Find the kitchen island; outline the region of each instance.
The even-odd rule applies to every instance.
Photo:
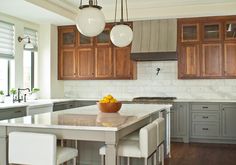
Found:
[[[58,139],[64,139],[88,141],[103,142],[105,143],[107,147],[106,164],[112,165],[116,165],[116,146],[121,138],[142,127],[156,119],[161,111],[165,111],[170,109],[171,105],[137,104],[123,104],[121,110],[117,113],[101,113],[98,109],[96,105],[84,107],[75,108],[62,111],[46,113],[42,114],[13,119],[0,121],[0,165],[7,165],[7,155],[8,133],[15,131],[21,131],[43,133],[48,133],[55,134]]]

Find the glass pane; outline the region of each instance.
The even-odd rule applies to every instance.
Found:
[[[204,38],[207,39],[219,39],[220,35],[219,30],[220,32],[220,29],[219,24],[214,24],[210,25],[204,25]]]
[[[0,90],[4,90],[3,91],[6,96],[8,93],[8,60],[4,59],[0,59]]]
[[[63,33],[63,45],[68,45],[76,43],[74,42],[75,40],[75,33],[73,32],[69,32],[67,33]]]
[[[226,25],[226,38],[230,38],[235,39],[236,37],[236,23],[229,23],[227,24]]]
[[[90,45],[91,43],[91,38],[83,35],[81,33],[80,36],[80,45]]]
[[[110,41],[110,37],[109,30],[106,30],[102,32],[102,33],[97,36],[97,42],[100,43],[109,43]]]
[[[32,69],[31,60],[31,51],[24,51],[23,64],[23,87],[26,88],[30,88],[31,90],[31,73]]]
[[[185,41],[192,40],[197,40],[197,26],[195,25],[189,25],[187,26],[183,26],[183,40],[187,40]]]

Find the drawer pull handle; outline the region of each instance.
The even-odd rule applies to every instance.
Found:
[[[202,130],[210,130],[207,128],[202,128]]]
[[[206,106],[201,107],[204,109],[205,109],[209,108]]]
[[[208,119],[208,116],[204,116],[201,118],[205,119]]]

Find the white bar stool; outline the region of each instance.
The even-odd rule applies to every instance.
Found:
[[[78,154],[78,150],[73,148],[63,147],[57,147],[56,144],[56,136],[51,134],[29,133],[31,132],[12,132],[10,133],[9,134],[9,163],[12,164],[19,164],[40,165],[58,165],[66,162],[73,159],[73,164],[75,165],[76,163],[76,158]]]
[[[161,117],[152,122],[156,123],[157,127],[157,145],[156,160],[158,164],[159,165],[159,161],[161,161],[161,164],[164,165],[164,148],[165,132],[165,122],[164,118]]]
[[[144,164],[147,165],[148,163],[148,159],[155,153],[157,144],[157,127],[155,123],[151,123],[146,126],[140,129],[139,134],[139,140],[121,140],[118,145],[118,150],[117,152],[118,156],[117,161],[117,165],[119,165],[119,157],[127,157],[128,159],[128,165],[130,164],[129,159],[131,157],[140,158],[144,158]],[[102,162],[104,165],[104,157],[106,154],[106,147],[104,146],[100,148],[99,153],[102,157]]]

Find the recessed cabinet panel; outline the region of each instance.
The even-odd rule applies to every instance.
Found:
[[[224,137],[234,137],[235,139],[236,135],[236,119],[235,121],[236,117],[236,106],[223,106],[222,111],[222,132]]]
[[[78,49],[77,52],[77,70],[78,74],[77,76],[81,78],[81,77],[84,78],[93,78],[94,76],[94,53],[92,49],[90,48],[86,48],[82,49]]]
[[[187,44],[189,45],[183,45],[181,48],[181,52],[179,60],[180,59],[181,59],[181,63],[179,63],[179,70],[182,71],[180,77],[180,78],[184,76],[185,77],[194,77],[199,76],[199,46],[197,45],[191,44]]]
[[[225,43],[224,48],[224,74],[227,76],[236,76],[236,43]]]
[[[59,42],[60,47],[75,47],[76,41],[76,32],[74,27],[73,26],[69,26],[64,28],[59,28]]]
[[[131,67],[132,63],[132,61],[130,61],[130,52],[129,54],[130,47],[127,47],[123,48],[114,48],[114,72],[114,76],[120,78],[125,78],[132,79],[133,77],[133,71]]]
[[[236,21],[234,22],[227,22],[225,25],[225,39],[228,40],[236,40]]]
[[[221,38],[221,27],[220,23],[215,23],[217,24],[204,24],[203,27],[204,36],[204,40],[209,41],[220,40]]]
[[[78,46],[81,47],[88,46],[92,46],[93,44],[93,39],[90,37],[84,36],[84,35],[79,33],[78,36]]]
[[[222,74],[222,49],[221,44],[203,44],[202,55],[202,76],[211,77],[211,76],[214,77],[221,76]]]
[[[108,77],[112,77],[113,72],[112,74],[113,69],[112,66],[113,66],[112,49],[108,46],[102,46],[104,47],[99,47],[95,49],[95,57],[96,65],[95,63],[96,68],[95,75],[97,77],[103,78]]]
[[[65,78],[72,79],[76,76],[75,61],[75,53],[74,49],[62,49],[60,52],[60,78]]]
[[[182,25],[182,42],[198,41],[199,39],[199,25],[197,24],[185,24],[187,25]]]
[[[109,29],[105,29],[104,31],[97,36],[97,45],[109,45],[110,43],[110,30]]]

